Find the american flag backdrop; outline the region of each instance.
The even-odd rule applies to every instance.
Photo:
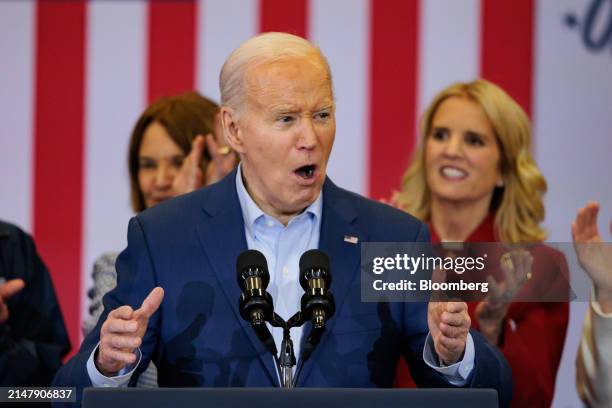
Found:
[[[0,5],[0,218],[17,224],[34,235],[38,249],[50,269],[74,347],[80,340],[80,322],[87,312],[87,290],[94,259],[105,251],[123,249],[130,215],[127,163],[127,145],[131,128],[146,104],[158,97],[194,88],[218,101],[218,72],[225,58],[239,43],[262,31],[286,31],[306,37],[319,45],[330,61],[337,100],[337,134],[328,174],[341,186],[374,198],[386,197],[397,187],[414,147],[419,114],[438,90],[454,81],[484,77],[501,85],[520,103],[534,121],[535,156],[549,183],[546,224],[552,241],[569,241],[571,220],[589,198],[602,203],[601,228],[606,233],[612,209],[612,0],[217,0],[151,1],[1,0]],[[573,385],[575,355],[585,304],[574,304],[564,359],[560,370],[555,407],[578,406]]]

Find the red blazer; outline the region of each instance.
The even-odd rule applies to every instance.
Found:
[[[563,350],[569,316],[569,302],[512,302],[504,321],[502,332],[498,346],[508,361],[513,373],[513,395],[511,407],[550,407],[553,399],[556,376]],[[534,261],[532,278],[526,282],[521,290],[528,291],[538,287],[560,286],[569,288],[567,284],[569,277],[567,263],[563,254],[545,245],[538,245],[533,248]],[[468,238],[465,242],[498,242],[494,233],[494,218],[491,214]],[[415,387],[405,363],[402,359],[398,366],[395,387]],[[475,317],[476,302],[469,302],[468,307],[473,329],[478,329],[478,323]],[[432,243],[439,243],[440,239],[430,224]]]

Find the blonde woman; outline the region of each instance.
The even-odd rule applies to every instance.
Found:
[[[530,123],[525,113],[502,89],[484,79],[468,83],[456,83],[439,93],[425,112],[422,121],[422,139],[413,161],[405,174],[401,191],[393,197],[394,204],[429,224],[433,241],[540,243],[547,237],[540,225],[544,218],[543,198],[547,185],[531,154]],[[508,302],[503,299],[489,298],[482,302],[468,304],[473,328],[480,330],[489,343],[499,348],[507,359],[513,371],[513,407],[549,407],[552,401],[556,375],[562,352],[568,320],[568,304],[564,302],[544,303]],[[519,290],[528,292],[545,283],[566,284],[567,266],[563,255],[543,245],[538,245],[533,252],[532,272]],[[399,366],[397,384],[406,387],[411,383],[406,368]]]

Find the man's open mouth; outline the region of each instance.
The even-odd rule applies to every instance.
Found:
[[[309,164],[309,165],[302,166],[295,170],[295,173],[300,177],[304,179],[310,179],[314,177],[316,169],[316,165]]]

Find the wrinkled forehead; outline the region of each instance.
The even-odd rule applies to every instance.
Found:
[[[313,55],[305,57],[285,57],[266,60],[252,64],[246,69],[244,81],[247,98],[257,97],[261,95],[268,95],[278,92],[282,93],[291,90],[296,92],[305,93],[315,89],[322,90],[326,97],[333,101],[333,90],[330,73],[326,62],[314,52]]]

